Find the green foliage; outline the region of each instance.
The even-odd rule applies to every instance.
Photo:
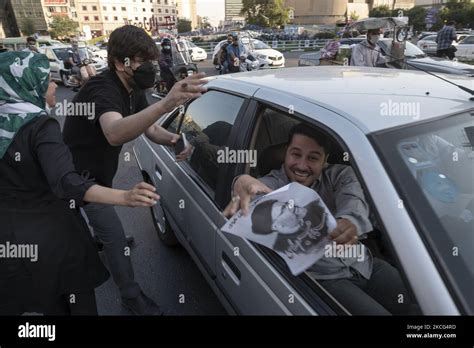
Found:
[[[278,27],[285,26],[288,22],[290,9],[284,6],[284,0],[242,0],[243,5],[241,13],[246,19],[247,23],[257,25],[268,27]]]
[[[188,32],[192,31],[192,23],[190,20],[184,19],[178,19],[177,23],[177,27],[178,33],[181,33]]]
[[[393,12],[389,7],[388,5],[381,5],[383,6],[374,7],[369,13],[369,17],[391,17]]]
[[[29,36],[34,34],[36,30],[35,29],[34,21],[30,18],[24,18],[21,23],[21,31],[23,35]]]
[[[442,9],[438,12],[438,21],[431,29],[435,31],[441,29],[446,21],[455,20],[458,28],[474,27],[474,4],[469,0],[449,0]],[[415,30],[425,30],[426,26],[425,19],[426,19],[427,9],[421,6],[417,6],[408,10],[402,10],[404,15],[405,16],[409,17],[409,23],[414,26]],[[398,16],[398,12],[400,9],[391,10],[386,4],[372,9],[369,14],[370,17],[383,17]]]
[[[76,30],[79,26],[77,22],[74,21],[67,17],[55,16],[50,24],[50,29],[51,27],[50,33],[53,38],[57,38],[66,37],[75,34]]]

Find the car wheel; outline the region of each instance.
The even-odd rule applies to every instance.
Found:
[[[159,238],[163,244],[170,247],[174,247],[180,245],[180,244],[176,237],[174,232],[171,227],[167,219],[164,211],[161,205],[160,200],[156,205],[150,208],[151,213],[154,226]],[[144,180],[149,184],[154,185],[150,178],[144,176]]]

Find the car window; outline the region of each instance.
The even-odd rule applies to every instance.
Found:
[[[255,49],[259,50],[260,49],[270,49],[272,48],[263,42],[259,40],[252,40],[254,45]]]
[[[426,37],[422,40],[429,41],[435,41],[437,37],[437,35],[431,35]]]
[[[53,49],[55,53],[58,58],[59,59],[63,61],[68,59],[70,54],[69,52],[73,49],[69,47],[64,47],[66,48],[61,48]]]
[[[286,112],[268,107],[261,106],[257,114],[257,120],[249,148],[257,150],[258,154],[257,170],[250,170],[249,174],[257,178],[267,175],[271,170],[280,169],[285,160],[286,148],[289,132],[294,125],[301,123],[307,123],[299,119],[299,115],[290,115]],[[310,284],[313,296],[324,298],[327,304],[338,313],[351,313],[358,314],[360,304],[365,300],[352,296],[346,297],[342,295],[341,287],[353,286],[345,282],[338,284],[326,279],[336,279],[330,277],[326,278],[315,273],[314,269],[310,268],[307,272],[298,277],[289,276],[293,285],[298,286],[300,280],[304,279],[306,284]],[[397,275],[391,278],[387,277],[387,281],[392,281],[398,289],[405,291],[406,287],[401,286],[402,281],[395,261],[385,245],[382,236],[382,232],[374,228],[363,240],[363,244],[377,260],[371,259],[374,264],[383,265],[390,275]],[[355,167],[354,162],[346,160],[344,155],[349,153],[340,139],[335,138],[329,131],[322,126],[311,124],[311,126],[327,136],[329,141],[330,154],[328,162],[334,166],[326,166],[324,170],[340,171],[338,175],[347,175],[346,167]],[[324,188],[320,184],[317,190],[331,211],[336,214],[340,201],[336,202],[337,192],[342,184],[331,184],[331,179],[326,179]],[[364,182],[355,169],[354,173],[361,184],[366,203],[371,207],[367,210],[356,208],[356,205],[352,206],[354,210],[354,217],[358,214],[365,214],[366,220],[371,220],[373,226],[381,225],[376,220],[376,214],[369,214],[377,210],[371,203],[370,197],[364,187]],[[281,258],[273,251],[264,247],[257,247],[271,261],[273,265],[288,276],[286,266],[280,262]],[[415,301],[405,307],[398,313],[393,312],[398,309],[398,303],[391,302],[392,314],[397,314],[418,313]],[[376,300],[380,303],[389,303],[390,299],[379,293]],[[355,190],[350,193],[355,197],[353,202],[360,202],[360,191]],[[326,275],[324,265],[327,260],[322,260],[317,269]],[[326,263],[327,270],[333,267]],[[326,190],[332,194],[324,193]],[[352,180],[345,179],[348,183]],[[352,184],[348,184],[347,189]]]
[[[461,40],[460,44],[474,44],[474,36],[469,36],[471,37],[466,37],[462,42]]]
[[[167,128],[170,131],[175,133],[179,132],[184,133],[186,137],[194,147],[193,153],[188,160],[188,163],[192,169],[213,193],[215,191],[217,184],[220,165],[227,163],[225,152],[234,122],[241,109],[245,99],[240,97],[216,91],[210,91],[194,101],[187,107],[184,117],[176,117]]]
[[[45,49],[44,51],[46,56],[47,56],[49,60],[56,60],[55,56],[54,55],[51,51],[50,49]]]

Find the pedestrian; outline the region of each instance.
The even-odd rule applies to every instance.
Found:
[[[457,34],[455,28],[455,21],[450,21],[438,32],[436,40],[437,46],[437,56],[441,58],[447,57],[452,61],[455,57],[455,52],[457,51],[456,47],[452,45],[452,41],[457,40]]]
[[[172,69],[174,65],[172,51],[172,44],[170,38],[164,38],[161,43],[161,53],[159,59],[160,72],[160,76],[165,83],[166,84],[166,88],[168,92],[172,89],[176,81],[176,79],[173,73]]]
[[[115,190],[97,185],[94,181],[82,177],[75,170],[69,148],[63,143],[59,123],[47,114],[46,109],[55,105],[55,83],[50,81],[50,70],[48,58],[40,53],[18,52],[0,53],[0,98],[3,102],[0,106],[0,289],[0,315],[20,315],[25,312],[34,312],[49,315],[98,315],[94,289],[107,280],[109,276],[98,255],[97,250],[86,224],[78,208],[88,202],[134,206],[138,205],[151,206],[158,198],[152,186],[142,183],[130,191]],[[21,249],[25,252],[23,256],[11,253]],[[4,250],[9,250],[10,257],[5,257]]]
[[[36,44],[36,40],[35,38],[30,36],[30,37],[27,38],[27,48],[26,48],[22,51],[33,52],[38,53],[39,52],[37,47]]]
[[[75,105],[92,105],[88,112],[80,107],[75,108],[74,117],[66,117],[63,133],[64,142],[70,147],[76,168],[81,172],[87,173],[105,187],[111,187],[118,167],[122,145],[144,134],[153,142],[173,147],[182,136],[171,133],[156,124],[160,118],[189,99],[198,97],[206,91],[204,74],[197,74],[176,83],[164,98],[149,107],[144,90],[154,87],[156,71],[154,62],[159,58],[159,51],[155,43],[144,29],[131,25],[126,25],[116,29],[111,33],[108,43],[108,62],[109,70],[91,78],[73,99]],[[84,207],[84,211],[95,234],[103,243],[105,256],[112,276],[120,291],[122,305],[137,315],[153,315],[162,313],[157,304],[144,293],[134,278],[134,272],[130,259],[130,254],[123,251],[128,249],[125,233],[121,222],[114,208],[100,204],[90,204]],[[181,161],[189,156],[192,149],[188,146],[175,158]]]

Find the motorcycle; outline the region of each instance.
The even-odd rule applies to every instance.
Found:
[[[92,77],[96,75],[97,73],[96,69],[91,60],[86,57],[80,64],[63,73],[67,75],[67,79],[65,85],[69,87],[73,88],[73,91],[77,91],[81,87]]]
[[[171,74],[174,79],[174,82],[179,82],[187,77],[192,75],[198,73],[197,63],[192,63],[191,52],[186,49],[185,43],[178,39],[173,39],[171,44],[172,49],[173,67],[169,70],[171,70]],[[166,96],[168,92],[167,85],[167,81],[164,80],[161,75],[161,71],[158,70],[156,75],[155,82],[154,92],[152,93],[152,97],[160,99]]]

